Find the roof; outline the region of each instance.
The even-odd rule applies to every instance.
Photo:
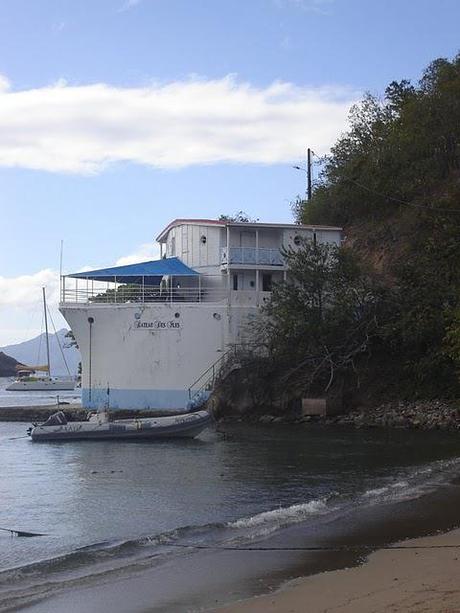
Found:
[[[178,218],[169,223],[157,237],[156,239],[159,243],[164,238],[165,238],[171,228],[180,225],[186,224],[197,225],[222,226],[226,226],[228,222],[224,220],[206,219],[186,219]]]
[[[194,225],[230,227],[270,228],[302,229],[307,230],[343,231],[342,227],[319,225],[288,224],[278,223],[252,222],[242,222],[227,220],[197,219],[184,219],[180,218],[174,220],[168,224],[164,230],[157,236],[156,241],[161,242],[165,240],[170,230],[174,227],[187,224]]]
[[[75,273],[68,275],[68,277],[94,280],[101,281],[131,283],[143,283],[149,285],[159,285],[164,275],[180,277],[200,275],[197,271],[187,266],[177,257],[159,259],[128,265]]]

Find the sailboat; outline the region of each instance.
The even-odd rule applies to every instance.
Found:
[[[18,371],[16,380],[4,389],[8,391],[51,391],[74,390],[76,383],[74,379],[70,378],[66,379],[51,377],[49,338],[46,298],[45,288],[43,286],[43,302],[46,340],[47,362],[46,366],[30,368],[22,367]],[[48,373],[44,376],[37,376],[36,371]]]

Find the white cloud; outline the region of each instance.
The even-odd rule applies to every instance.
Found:
[[[330,7],[336,0],[274,0],[275,4],[281,8],[290,6],[301,9],[307,11],[317,13],[324,15],[330,15]]]
[[[65,28],[66,26],[66,22],[64,21],[61,21],[53,23],[52,27],[52,31],[57,34],[61,33]]]
[[[124,12],[136,6],[141,3],[142,0],[125,0],[124,4],[121,7],[118,12]]]
[[[49,269],[45,269],[32,274],[9,278],[0,276],[0,346],[17,343],[33,337],[40,333],[43,312],[42,303],[42,287],[46,287],[47,303],[57,329],[68,325],[58,311],[59,293],[59,272]],[[125,265],[159,258],[159,245],[152,242],[139,245],[132,253],[119,258],[114,265]],[[91,287],[98,292],[98,289],[105,290],[106,284],[95,284]],[[84,266],[80,268],[81,272],[91,270],[100,266]]]
[[[0,166],[29,168],[49,171],[88,174],[100,172],[110,163],[127,161],[164,169],[222,162],[271,164],[286,163],[298,158],[308,143],[320,154],[326,152],[345,125],[349,107],[358,97],[357,92],[341,87],[300,87],[290,83],[275,82],[266,87],[256,87],[229,76],[218,80],[192,79],[142,87],[116,87],[102,83],[90,85],[70,85],[63,81],[44,87],[21,91],[8,90],[8,81],[0,76]]]
[[[18,276],[14,278],[0,277],[0,306],[25,306],[35,304],[42,294],[42,287],[46,287],[48,302],[57,302],[59,297],[59,277],[58,273],[50,269],[44,269],[34,274]]]
[[[151,260],[158,259],[160,255],[159,244],[151,242],[153,243],[148,243],[142,244],[132,253],[126,256],[121,257],[116,261],[115,265],[119,266],[132,264]]]
[[[45,269],[33,274],[19,276],[14,278],[0,277],[0,346],[19,342],[30,339],[40,333],[43,315],[42,298],[42,287],[46,287],[47,303],[51,312],[53,321],[58,329],[66,325],[62,317],[57,310],[57,303],[59,299],[59,276],[57,272],[50,269]]]
[[[0,74],[0,93],[8,91],[10,87],[10,82],[5,76]]]

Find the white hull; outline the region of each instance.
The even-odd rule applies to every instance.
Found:
[[[120,439],[133,440],[176,438],[194,438],[210,425],[211,419],[210,414],[206,411],[199,411],[191,414],[153,418],[131,419],[110,421],[95,419],[85,422],[73,422],[57,425],[36,425],[31,431],[30,435],[33,441],[60,441]]]
[[[100,409],[108,406],[112,409],[141,410],[164,410],[176,413],[185,409],[190,401],[190,389],[198,378],[221,357],[233,343],[241,342],[249,314],[257,312],[257,307],[229,306],[225,304],[208,304],[137,305],[133,304],[73,306],[61,305],[61,311],[70,325],[80,348],[82,359],[82,405],[89,409]],[[91,338],[89,332],[89,318],[93,318]]]
[[[5,388],[8,391],[54,391],[75,390],[75,381],[46,380],[41,381],[16,381]]]

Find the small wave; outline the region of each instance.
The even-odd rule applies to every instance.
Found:
[[[263,526],[267,524],[275,524],[275,528],[290,523],[304,521],[308,516],[326,513],[331,510],[328,506],[326,499],[318,499],[305,503],[301,503],[286,507],[282,507],[268,511],[263,512],[246,518],[242,518],[233,522],[227,523],[227,527],[239,529],[242,528],[249,528]]]
[[[416,499],[436,490],[437,488],[452,482],[453,478],[459,473],[460,465],[460,457],[438,460],[428,464],[409,468],[401,469],[397,477],[397,480],[377,487],[368,489],[361,495],[361,499],[368,504],[381,504],[407,501]]]
[[[407,481],[400,481],[395,483],[378,488],[368,490],[363,493],[363,498],[367,498],[380,497],[388,493],[393,494],[396,490],[408,488],[409,484]]]
[[[81,568],[102,562],[106,562],[111,559],[121,560],[127,557],[134,557],[138,554],[142,554],[143,549],[147,546],[153,547],[173,543],[178,537],[180,529],[166,533],[129,540],[96,543],[78,548],[68,553],[30,563],[22,566],[8,569],[0,572],[0,588],[12,581],[57,572],[65,571],[69,573],[76,572]]]

